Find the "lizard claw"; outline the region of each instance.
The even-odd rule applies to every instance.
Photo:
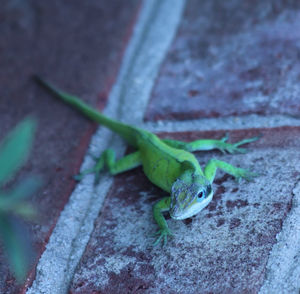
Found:
[[[153,248],[154,247],[158,246],[161,240],[163,240],[163,246],[164,248],[167,244],[167,242],[168,236],[173,237],[173,235],[171,231],[167,229],[159,229],[154,235],[154,236],[158,236],[156,240],[153,244]]]
[[[219,149],[223,154],[227,152],[231,154],[240,153],[242,153],[243,154],[248,152],[249,151],[245,148],[239,148],[240,145],[242,145],[256,141],[262,137],[262,135],[261,135],[247,139],[244,139],[238,142],[234,143],[226,143],[227,139],[228,139],[228,135],[226,134],[227,135],[220,140],[221,142],[218,149]]]
[[[74,175],[73,178],[74,180],[79,182],[80,181],[82,180],[83,176],[84,175],[78,174],[76,175]]]
[[[233,144],[234,146],[238,147],[238,146],[253,142],[258,140],[262,137],[261,133],[260,135],[246,139],[244,139],[238,142]]]
[[[226,152],[230,154],[241,153],[246,153],[247,151],[247,149],[243,148],[239,148],[235,145],[237,144],[232,144],[224,142],[223,142],[219,145],[218,149],[224,154],[226,154]]]
[[[241,169],[239,168],[237,172],[235,174],[235,179],[238,183],[239,181],[240,183],[241,179],[244,179],[249,182],[253,181],[255,177],[257,177],[261,174],[257,173],[251,172],[245,169]]]
[[[243,148],[239,148],[235,145],[237,144],[224,143],[223,148],[220,148],[220,151],[223,153],[229,152],[227,153],[231,154],[242,153],[242,154],[247,152],[247,149]]]
[[[100,174],[101,170],[100,170],[96,167],[89,169],[82,172],[78,174],[73,177],[76,181],[81,181],[84,177],[85,176],[88,174],[94,173],[95,174],[94,185],[95,187],[99,182],[100,178]]]
[[[222,142],[226,142],[229,138],[229,134],[230,133],[226,132],[224,137],[221,138],[221,140]]]
[[[85,175],[89,174],[94,172],[94,168],[90,169],[88,169],[84,171],[79,173],[79,174],[73,176],[74,180],[79,181],[81,181]]]

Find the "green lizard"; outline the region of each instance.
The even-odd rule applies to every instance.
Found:
[[[158,244],[162,241],[166,244],[168,236],[172,234],[162,213],[168,211],[172,219],[179,220],[188,218],[198,213],[209,204],[213,196],[212,183],[218,168],[238,179],[252,180],[257,174],[251,172],[245,169],[235,167],[223,161],[215,159],[209,160],[203,172],[196,158],[191,152],[197,151],[217,149],[223,152],[234,153],[245,153],[247,150],[238,146],[255,141],[260,137],[254,137],[232,144],[226,142],[229,137],[226,136],[220,140],[202,139],[187,143],[181,141],[166,139],[160,139],[154,134],[145,130],[113,120],[105,116],[96,110],[90,107],[77,97],[68,94],[55,88],[46,82],[37,77],[38,82],[49,90],[66,103],[71,105],[84,114],[92,120],[103,125],[119,135],[130,145],[138,150],[116,161],[114,150],[108,149],[104,151],[93,168],[80,174],[77,178],[79,180],[88,173],[94,172],[97,180],[102,169],[107,167],[111,175],[115,175],[124,172],[142,165],[145,174],[150,181],[171,195],[164,197],[153,206],[153,216],[159,228],[154,246]]]

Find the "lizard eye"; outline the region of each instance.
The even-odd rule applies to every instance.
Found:
[[[204,196],[204,194],[202,190],[201,192],[199,192],[197,196],[199,198],[197,199],[202,199]]]

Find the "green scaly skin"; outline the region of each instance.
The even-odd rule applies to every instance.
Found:
[[[248,138],[233,144],[227,143],[228,136],[226,136],[220,140],[202,139],[187,143],[181,141],[165,139],[160,139],[154,134],[142,129],[122,123],[109,118],[92,108],[76,97],[56,89],[48,83],[37,77],[38,82],[52,92],[56,97],[75,108],[92,120],[97,122],[105,126],[121,136],[127,143],[135,148],[137,151],[118,160],[116,160],[114,151],[110,149],[104,151],[93,168],[80,174],[76,177],[79,181],[86,173],[95,173],[95,182],[98,182],[100,173],[106,166],[111,174],[115,175],[142,165],[145,174],[149,179],[153,183],[165,191],[170,195],[157,202],[153,207],[153,216],[159,228],[154,246],[158,245],[161,241],[166,245],[168,236],[172,236],[162,212],[168,211],[173,219],[181,220],[192,216],[196,214],[209,204],[213,196],[212,183],[218,168],[240,180],[242,178],[249,181],[258,175],[245,169],[235,167],[225,162],[216,159],[212,159],[208,162],[203,171],[194,155],[190,152],[197,151],[217,149],[224,153],[245,153],[247,150],[238,146],[258,140],[259,137]]]

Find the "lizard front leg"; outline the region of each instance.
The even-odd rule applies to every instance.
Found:
[[[137,167],[141,165],[141,159],[139,151],[132,153],[116,161],[116,156],[114,150],[110,149],[106,149],[101,155],[96,164],[93,168],[84,171],[75,177],[76,180],[81,180],[86,174],[95,173],[95,184],[99,183],[100,176],[100,172],[106,167],[107,167],[111,175],[115,175],[129,170]]]
[[[200,139],[190,142],[184,142],[176,140],[166,139],[163,140],[165,143],[172,147],[183,149],[190,152],[199,151],[204,151],[216,149],[220,150],[223,153],[246,153],[248,149],[238,147],[240,146],[257,140],[261,137],[260,136],[252,137],[253,138],[244,139],[238,142],[234,143],[227,143],[228,138],[228,134],[221,139],[220,140],[208,139]]]
[[[245,169],[235,167],[223,161],[215,159],[211,159],[207,164],[204,169],[204,174],[207,179],[212,183],[215,177],[216,172],[218,167],[219,168],[225,172],[233,176],[238,180],[242,178],[247,179],[245,180],[250,181],[255,177],[259,175],[259,174],[251,172]]]
[[[153,245],[153,246],[157,246],[163,238],[163,245],[166,245],[168,236],[172,236],[172,234],[168,227],[167,223],[162,213],[166,211],[169,211],[170,207],[171,197],[165,197],[162,199],[153,206],[153,216],[155,220],[159,227],[159,230],[154,234],[158,236],[156,240]]]

